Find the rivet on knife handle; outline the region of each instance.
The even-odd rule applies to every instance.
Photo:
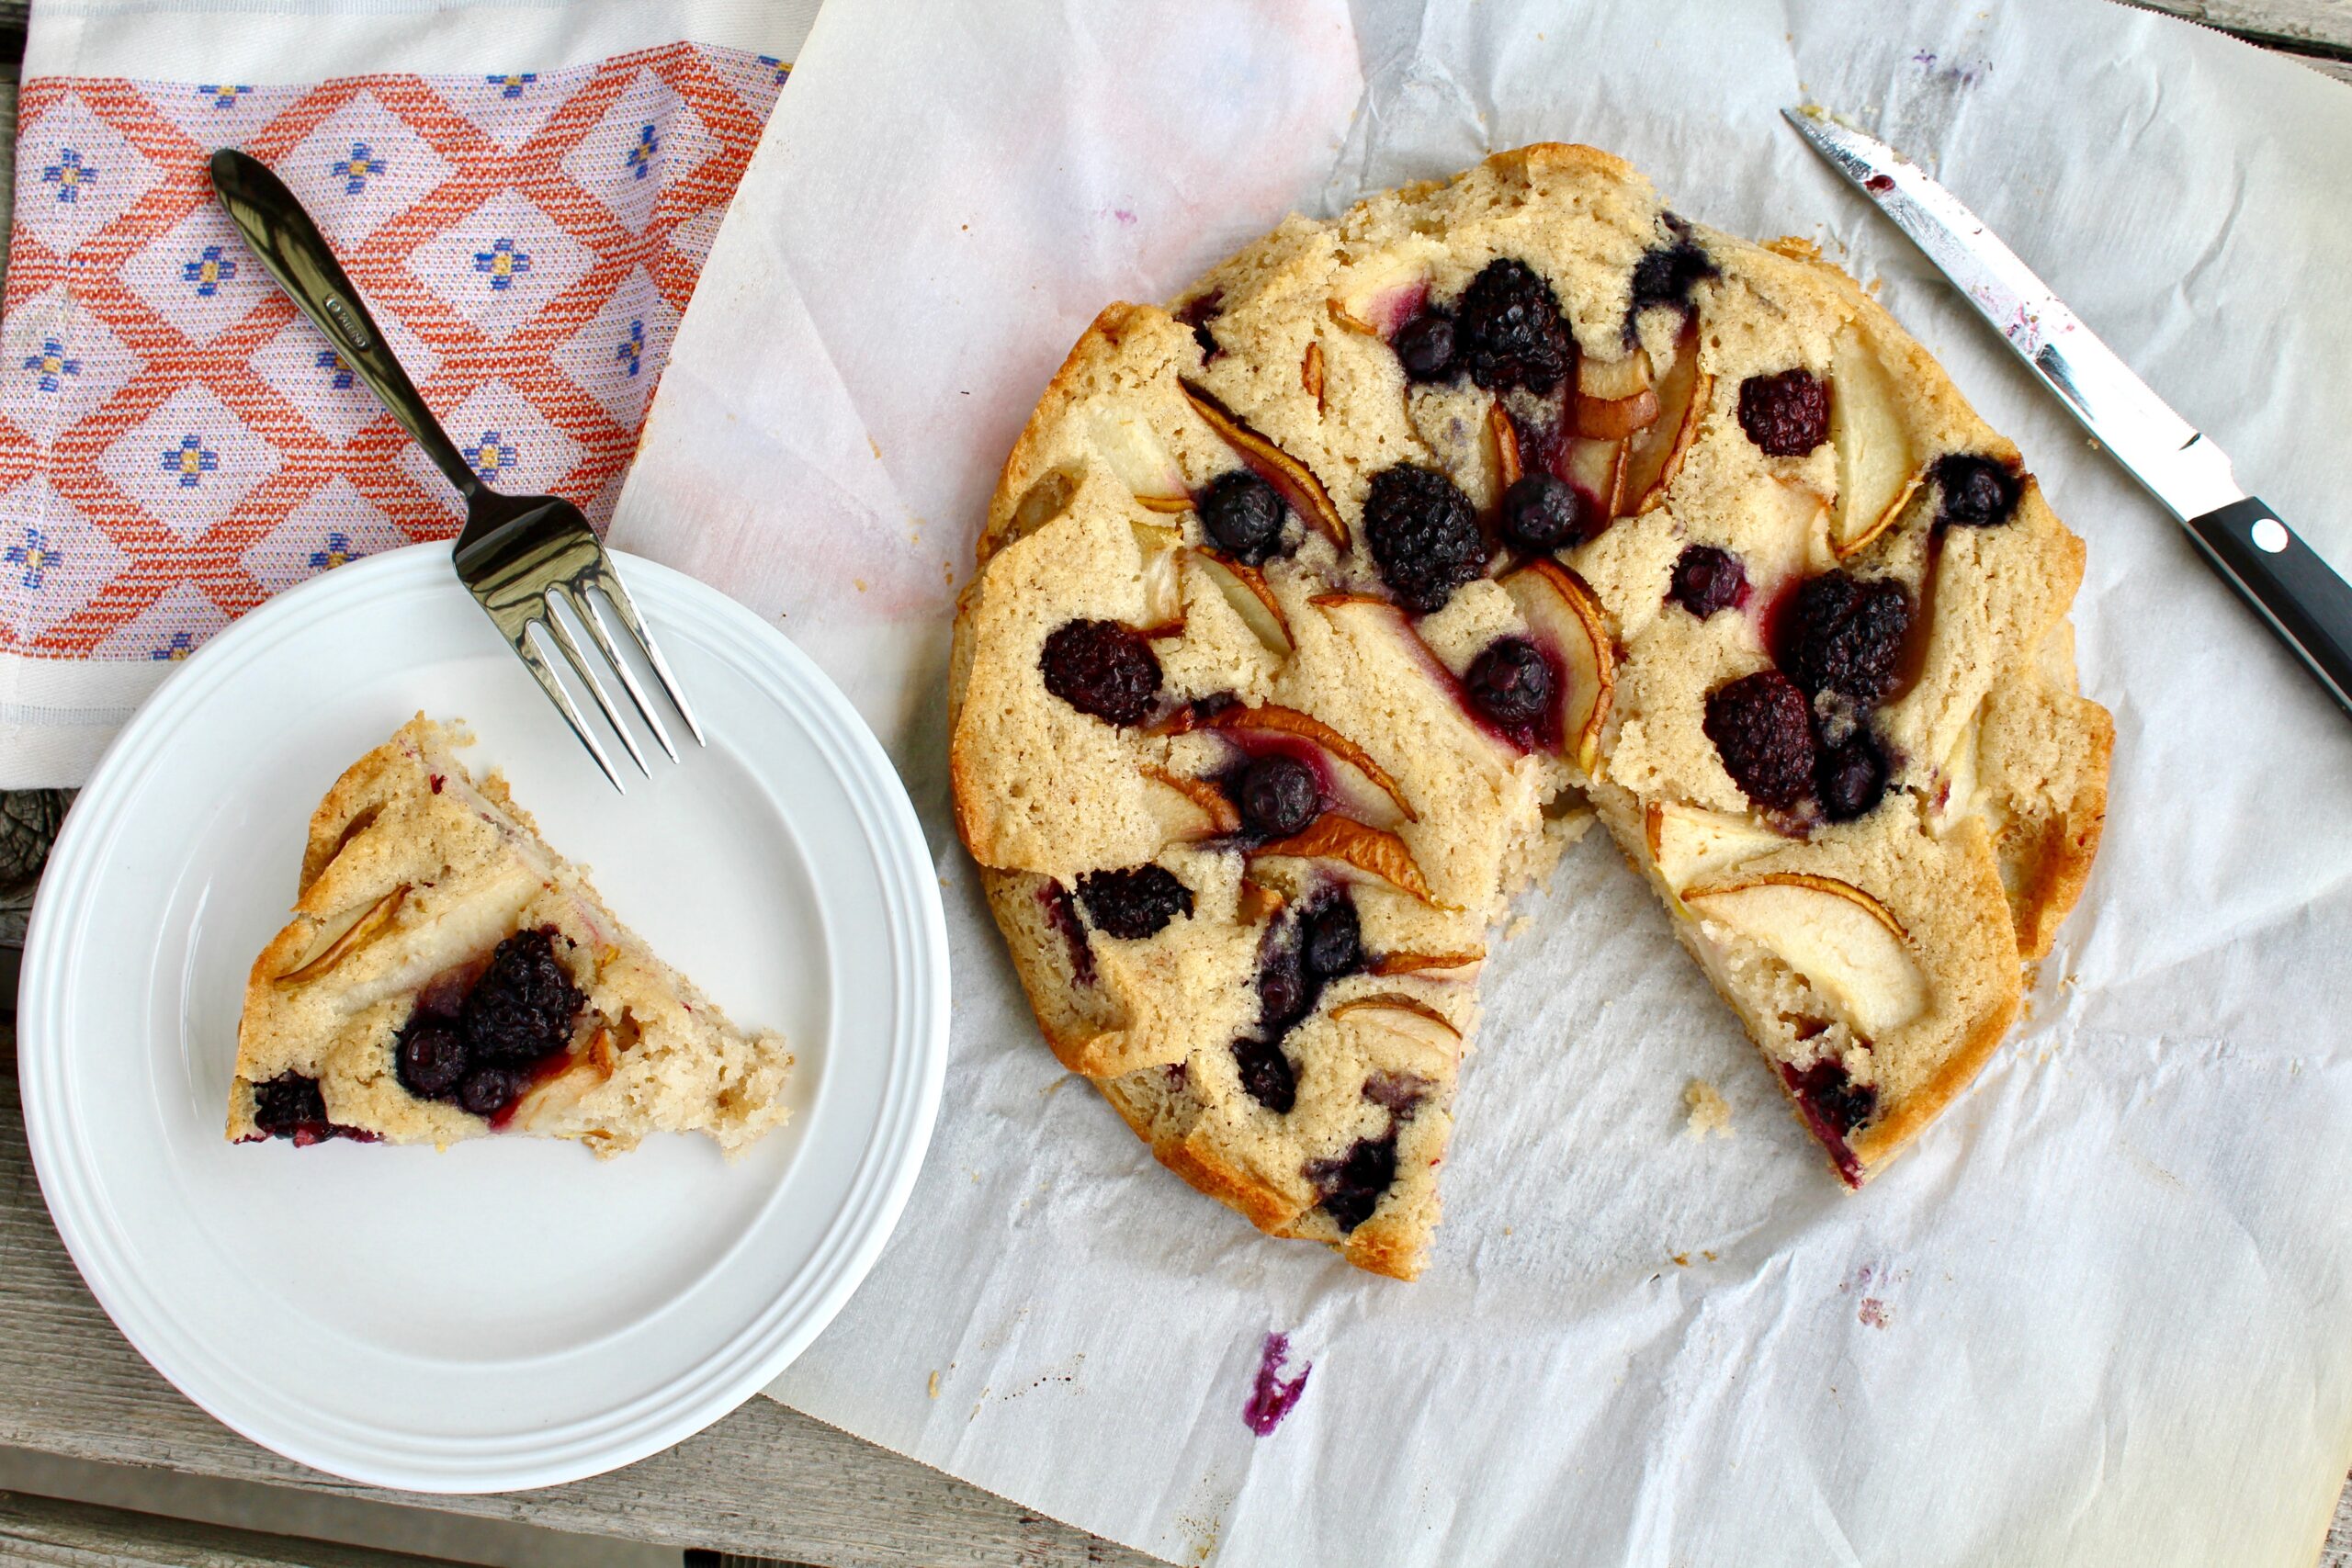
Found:
[[[2187,520],[2193,538],[2233,588],[2273,626],[2347,715],[2352,715],[2352,589],[2258,498],[2247,498]]]

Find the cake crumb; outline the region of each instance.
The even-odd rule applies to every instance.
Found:
[[[1508,928],[1505,934],[1507,940],[1516,941],[1532,929],[1534,922],[1532,915],[1522,914],[1514,919]]]
[[[1690,1136],[1702,1140],[1712,1134],[1728,1136],[1731,1132],[1729,1106],[1718,1090],[1706,1079],[1693,1078],[1685,1086],[1684,1100],[1688,1111],[1687,1130]]]
[[[928,1396],[934,1401],[938,1398],[940,1390],[940,1375],[937,1370],[933,1370],[929,1373]]]

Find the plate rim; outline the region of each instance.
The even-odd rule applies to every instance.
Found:
[[[821,1333],[865,1280],[897,1227],[928,1152],[944,1089],[948,1046],[949,944],[929,842],[902,778],[864,718],[805,651],[752,610],[691,575],[618,549],[610,552],[640,598],[682,600],[704,631],[763,657],[805,701],[802,717],[824,739],[864,826],[877,872],[887,947],[902,952],[898,1049],[845,1198],[798,1269],[689,1367],[662,1384],[562,1426],[475,1438],[399,1436],[371,1425],[345,1440],[322,1430],[353,1424],[322,1412],[291,1428],[273,1429],[267,1399],[243,1409],[212,1373],[232,1362],[216,1351],[208,1366],[186,1330],[160,1312],[149,1322],[149,1293],[87,1174],[96,1164],[73,1113],[63,1055],[70,1028],[71,931],[102,867],[103,852],[131,818],[125,808],[158,751],[153,741],[195,703],[234,684],[239,668],[343,601],[419,581],[447,558],[447,545],[428,542],[378,553],[272,597],[212,638],[141,704],[102,755],[62,829],[28,921],[18,1002],[18,1081],[29,1152],[48,1213],[85,1284],[133,1349],[179,1392],[224,1426],[287,1459],[366,1484],[424,1493],[473,1494],[558,1485],[633,1463],[702,1431],[768,1384]]]

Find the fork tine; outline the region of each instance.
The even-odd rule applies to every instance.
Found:
[[[685,721],[698,745],[707,745],[705,736],[679,685],[606,556],[600,549],[589,577],[592,583],[610,602],[655,672],[673,705]]]
[[[604,716],[643,776],[650,777],[650,770],[635,739],[559,612],[560,589],[552,583],[542,596],[546,608],[544,624],[576,674],[584,682]]]
[[[616,791],[626,795],[626,786],[613,766],[605,750],[585,724],[582,717],[539,650],[530,639],[528,624],[510,641],[515,652],[573,730]]]
[[[603,615],[594,598],[572,583],[563,583],[559,589],[565,602],[582,623],[603,657],[613,668],[638,711],[670,760],[677,762],[679,755],[654,707],[627,661],[617,650]]]

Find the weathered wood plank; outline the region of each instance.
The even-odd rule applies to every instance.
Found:
[[[758,1397],[696,1438],[626,1470],[562,1487],[526,1494],[432,1498],[356,1486],[282,1460],[223,1428],[174,1391],[123,1340],[86,1290],[50,1224],[27,1154],[13,1077],[0,1079],[0,1443],[77,1458],[290,1485],[583,1533],[823,1565],[920,1562],[945,1568],[1071,1568],[1091,1562],[1144,1568],[1151,1560],[1043,1517],[950,1477]]]
[[[2352,0],[2123,0],[2129,4],[2202,23],[2254,42],[2297,51],[2352,58]]]
[[[0,1493],[0,1562],[40,1568],[443,1568],[439,1560],[310,1540],[301,1540],[16,1494]]]

